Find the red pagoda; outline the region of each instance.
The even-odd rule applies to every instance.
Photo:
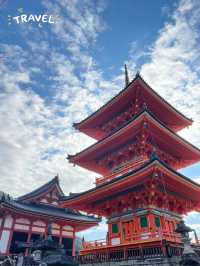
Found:
[[[200,159],[200,150],[178,135],[178,131],[192,124],[192,120],[187,118],[156,93],[143,79],[138,72],[133,80],[129,82],[127,71],[125,68],[126,78],[126,87],[112,99],[91,115],[79,123],[74,124],[75,128],[97,140],[96,143],[75,155],[67,156],[70,162],[102,175],[96,179],[96,186],[89,190],[72,196],[64,197],[62,206],[106,217],[108,224],[108,232],[105,240],[84,243],[84,247],[81,251],[81,257],[89,261],[105,261],[109,258],[118,258],[137,257],[140,253],[151,255],[176,255],[180,254],[181,241],[180,234],[175,232],[176,226],[185,214],[192,211],[200,211],[200,185],[176,171],[182,168],[197,163]]]

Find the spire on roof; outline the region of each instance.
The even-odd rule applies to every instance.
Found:
[[[59,175],[58,172],[54,178],[54,179],[58,181],[56,182],[59,182]]]
[[[126,88],[129,84],[130,83],[128,73],[127,66],[125,63],[125,86]]]
[[[138,70],[135,77],[140,77],[140,72]]]

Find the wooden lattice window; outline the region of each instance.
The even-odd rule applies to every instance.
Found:
[[[159,227],[161,226],[160,219],[159,217],[155,217],[155,223],[156,227],[160,228]]]
[[[112,224],[112,233],[118,233],[118,224]]]
[[[141,216],[140,219],[140,224],[141,228],[149,227],[148,226],[148,221],[146,216]]]

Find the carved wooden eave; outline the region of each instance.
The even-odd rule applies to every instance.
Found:
[[[162,150],[167,152],[170,151],[170,155],[174,156],[177,161],[177,166],[172,165],[175,169],[179,169],[188,166],[197,162],[200,160],[200,150],[185,140],[170,129],[164,124],[148,110],[145,110],[140,113],[132,120],[114,133],[92,145],[79,153],[73,156],[68,156],[69,161],[74,164],[76,164],[89,170],[105,175],[109,174],[110,170],[102,166],[97,163],[99,158],[101,158],[105,154],[109,154],[118,147],[127,145],[128,142],[132,140],[137,136],[141,136],[142,130],[144,123],[147,123],[148,131],[152,139],[156,146],[160,147]]]
[[[88,117],[82,121],[74,124],[74,127],[80,131],[98,140],[108,135],[102,130],[101,125],[104,125],[113,118],[118,116],[118,114],[126,110],[128,104],[133,103],[133,109],[137,108],[138,102],[139,100],[141,105],[145,104],[159,119],[166,123],[167,126],[176,132],[192,124],[192,120],[187,117],[177,110],[164,99],[153,90],[143,79],[140,75],[136,75],[132,82],[124,89],[99,109]],[[139,110],[134,110],[134,112],[136,115]]]
[[[62,198],[62,206],[66,207],[70,206],[74,208],[90,212],[90,205],[99,201],[110,201],[113,197],[115,201],[119,195],[124,193],[126,196],[129,190],[132,190],[135,194],[143,184],[148,180],[150,180],[155,177],[155,174],[158,174],[162,180],[161,184],[164,184],[165,187],[160,187],[161,195],[164,195],[162,189],[166,189],[168,194],[173,194],[174,193],[182,197],[187,201],[192,201],[196,202],[196,209],[200,210],[200,185],[191,180],[183,175],[177,172],[162,162],[156,159],[131,172],[127,173],[99,186],[85,192],[76,195],[72,197],[66,197]],[[140,190],[145,192],[145,187]],[[100,210],[97,206],[93,209]],[[141,197],[139,200],[141,201]]]
[[[56,175],[53,179],[36,189],[28,193],[17,198],[18,201],[26,202],[40,202],[40,200],[44,198],[49,196],[50,193],[54,192],[54,193],[56,197],[57,201],[59,201],[59,198],[64,195],[64,194],[60,186],[59,179],[58,175],[57,177]]]

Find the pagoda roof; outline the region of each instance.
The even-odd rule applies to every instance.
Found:
[[[30,215],[38,216],[43,217],[50,217],[54,219],[57,219],[67,221],[73,224],[74,222],[78,227],[79,223],[81,225],[82,223],[85,224],[85,228],[98,224],[100,221],[100,219],[93,216],[84,215],[78,212],[76,212],[70,209],[67,209],[49,206],[42,204],[33,204],[25,203],[14,200],[8,200],[10,201],[5,201],[1,203],[0,202],[1,208],[3,207],[7,209],[9,209],[18,213],[18,212]]]
[[[186,117],[186,116],[176,109],[163,98],[147,84],[141,76],[138,73],[133,80],[122,90],[118,94],[96,111],[82,121],[78,123],[74,123],[74,127],[84,133],[96,139],[100,139],[106,135],[99,126],[105,123],[110,119],[114,117],[114,115],[124,108],[130,100],[136,97],[136,89],[139,88],[143,95],[144,101],[155,115],[161,120],[166,123],[169,127],[175,131],[180,130],[192,124],[193,120]]]
[[[34,213],[39,214],[43,216],[50,216],[59,218],[64,219],[77,221],[84,222],[91,222],[96,223],[100,221],[99,219],[94,217],[81,214],[76,212],[69,209],[65,209],[57,207],[49,206],[42,204],[28,204],[17,201],[10,201],[5,203],[4,204],[4,205],[17,210],[25,212]]]
[[[148,176],[152,179],[152,174],[155,170],[163,173],[162,178],[166,189],[184,197],[188,199],[193,200],[199,203],[200,201],[200,185],[182,174],[177,172],[168,165],[158,159],[153,159],[142,166],[127,173],[121,175],[107,182],[103,183],[98,186],[84,192],[75,195],[65,196],[61,198],[61,205],[66,207],[70,205],[74,208],[82,209],[87,210],[87,204],[91,204],[103,200],[107,200],[111,197],[117,197],[121,193],[127,194],[131,190],[137,189],[137,187],[142,186],[144,181],[146,180]]]
[[[68,157],[69,161],[73,163],[83,167],[101,174],[109,174],[108,169],[103,168],[97,164],[96,159],[105,154],[120,146],[125,144],[132,138],[141,130],[141,122],[148,121],[150,128],[149,130],[154,139],[156,143],[160,144],[164,150],[168,150],[170,154],[182,160],[181,168],[190,165],[199,161],[200,159],[200,150],[196,147],[178,135],[172,130],[163,123],[154,115],[149,111],[145,109],[140,113],[133,117],[127,124],[122,127],[118,129],[113,133],[97,142],[80,152],[75,155],[69,155]]]
[[[84,215],[79,212],[75,211],[70,208],[63,208],[59,206],[48,205],[46,204],[34,202],[35,203],[26,202],[23,197],[20,197],[16,199],[13,199],[10,195],[5,193],[1,191],[0,194],[0,210],[7,209],[13,212],[26,214],[27,215],[38,217],[43,217],[43,218],[47,217],[55,219],[62,220],[65,222],[76,225],[76,229],[78,230],[82,230],[98,224],[100,221],[100,219],[93,216]],[[52,186],[53,183],[57,185],[58,179],[57,177],[52,180],[43,186],[39,188],[43,191],[45,185],[50,186]],[[64,194],[62,191],[62,196],[63,198]]]
[[[52,191],[55,187],[58,190],[59,196],[63,196],[64,194],[60,186],[59,181],[59,177],[57,176],[56,175],[53,179],[36,189],[28,193],[17,198],[17,200],[24,201],[29,200],[29,201],[36,198],[40,197],[45,194],[46,194],[50,191]]]

